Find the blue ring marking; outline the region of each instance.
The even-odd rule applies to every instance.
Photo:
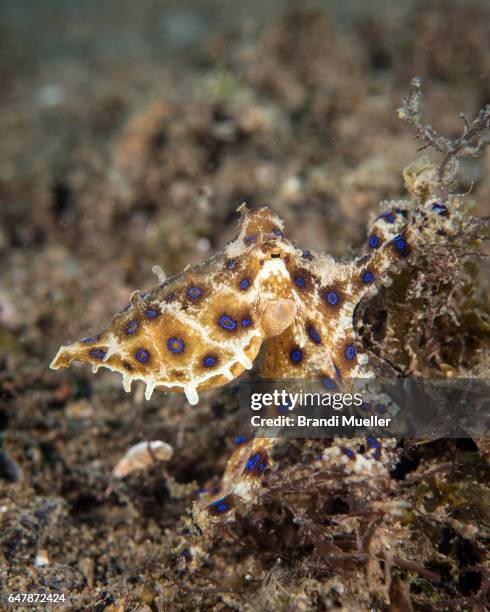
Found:
[[[392,212],[386,212],[388,213],[384,213],[382,216],[388,223],[393,224],[395,220],[395,218]]]
[[[439,203],[433,203],[432,206],[432,210],[434,210],[438,212],[438,214],[443,215],[447,212],[447,208],[445,204]]]
[[[331,291],[326,294],[326,300],[329,304],[333,306],[337,304],[339,300],[339,297],[337,293],[333,291]]]
[[[219,320],[219,322],[220,326],[229,331],[231,331],[235,329],[237,324],[232,318],[227,315],[222,315]]]
[[[89,354],[93,357],[99,359],[104,359],[106,352],[101,349],[99,349],[95,348],[91,350]]]
[[[216,501],[209,504],[208,508],[212,508],[216,510],[221,513],[225,512],[230,508],[229,504],[225,501],[227,497],[223,497],[223,498],[216,500]]]
[[[206,367],[210,367],[214,366],[217,362],[217,358],[213,356],[208,356],[203,359],[203,365]]]
[[[252,235],[250,236],[246,236],[244,240],[245,240],[246,243],[251,243],[256,241],[256,236]]]
[[[372,272],[371,271],[367,271],[363,274],[362,278],[363,282],[367,284],[371,283],[374,279],[374,276]]]
[[[316,329],[311,325],[309,325],[307,329],[307,330],[309,337],[314,343],[319,344],[321,343],[321,339],[320,335]]]
[[[334,365],[335,374],[337,379],[341,379],[341,377],[340,370],[335,366]]]
[[[304,278],[300,277],[296,277],[295,280],[295,284],[299,287],[304,287],[305,283],[305,282]]]
[[[188,297],[191,299],[196,299],[202,296],[202,290],[198,287],[190,287],[187,292]]]
[[[326,389],[335,389],[337,385],[336,384],[330,377],[323,377],[321,380],[321,381],[323,385]]]
[[[127,334],[131,334],[135,333],[138,329],[138,323],[137,321],[133,319],[134,320],[130,321],[126,328]]]
[[[251,323],[251,319],[248,319],[246,318],[241,321],[241,325],[244,327],[248,327]]]
[[[145,363],[149,360],[150,356],[149,352],[143,349],[138,349],[135,354],[136,359],[141,363]]]
[[[242,435],[235,437],[234,442],[235,445],[239,445],[246,441],[247,439],[247,437]]]
[[[272,231],[273,234],[279,237],[282,237],[283,235],[283,234],[279,229],[275,228]]]
[[[226,265],[228,269],[232,269],[235,268],[237,261],[232,259],[227,261]]]
[[[383,414],[386,412],[386,406],[384,404],[380,404],[376,406],[376,409],[378,413]]]
[[[241,281],[239,287],[243,290],[249,289],[248,288],[250,284],[250,283],[249,279],[246,278]]]
[[[356,354],[356,348],[353,344],[349,344],[345,349],[345,356],[348,360],[352,360],[355,358]]]
[[[173,353],[179,353],[183,352],[184,348],[184,343],[182,339],[173,337],[174,338],[169,338],[167,342],[167,349]]]
[[[355,457],[355,452],[350,449],[345,447],[341,447],[342,452],[348,456],[349,458],[354,459]]]
[[[395,246],[397,250],[401,250],[405,247],[405,243],[403,239],[399,236],[394,239],[395,243]]]
[[[84,338],[82,341],[82,343],[88,344],[96,342],[98,340],[94,337],[92,338]]]
[[[175,297],[175,293],[174,292],[170,292],[172,293],[167,294],[166,298],[165,298],[167,302],[169,302],[173,301]]]
[[[245,468],[246,470],[251,471],[254,469],[257,464],[261,461],[262,457],[261,453],[255,453],[257,454],[251,456],[247,461]]]
[[[379,247],[380,242],[379,238],[375,235],[374,234],[370,236],[368,243],[371,248],[375,249]]]
[[[291,350],[290,355],[291,360],[295,363],[299,363],[301,361],[302,357],[302,351],[298,348],[296,348]]]
[[[403,257],[407,257],[409,254],[409,250],[406,245],[405,241],[401,235],[397,235],[393,240],[394,245],[397,251],[401,252],[400,253]]]
[[[376,438],[372,437],[368,437],[367,439],[367,443],[369,448],[378,448],[380,445]]]
[[[149,318],[152,319],[157,317],[158,316],[158,312],[157,310],[153,308],[149,308],[146,313]]]

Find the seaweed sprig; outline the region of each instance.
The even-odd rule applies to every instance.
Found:
[[[480,110],[471,123],[467,114],[460,112],[459,116],[463,122],[463,130],[460,136],[452,139],[442,135],[430,124],[424,123],[422,109],[422,81],[420,77],[414,77],[411,82],[408,96],[403,99],[403,105],[397,110],[399,118],[408,123],[415,131],[415,138],[424,141],[424,145],[419,150],[431,148],[443,155],[438,172],[439,185],[442,196],[447,196],[458,170],[457,159],[461,157],[477,157],[486,145],[490,144],[490,104]]]

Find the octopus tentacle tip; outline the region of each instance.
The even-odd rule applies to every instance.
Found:
[[[49,368],[52,369],[57,369],[57,368],[53,366],[55,365],[59,351],[58,351],[56,355],[52,358],[48,365]]]
[[[61,346],[55,356],[51,361],[49,364],[49,368],[53,370],[56,370],[61,368],[62,367],[59,362],[60,360],[60,356],[64,350],[66,348],[62,346]]]

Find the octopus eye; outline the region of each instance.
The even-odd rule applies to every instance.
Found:
[[[271,252],[271,258],[279,258],[281,257],[281,253],[279,252]]]

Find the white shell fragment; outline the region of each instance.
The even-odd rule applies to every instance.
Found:
[[[166,461],[170,460],[173,454],[173,449],[168,443],[157,440],[155,441],[143,441],[131,447],[113,469],[113,475],[117,478],[123,478],[135,471],[145,469],[151,466],[157,461]]]
[[[49,557],[47,551],[44,549],[40,549],[37,554],[35,560],[35,566],[38,567],[44,567],[49,565]]]

